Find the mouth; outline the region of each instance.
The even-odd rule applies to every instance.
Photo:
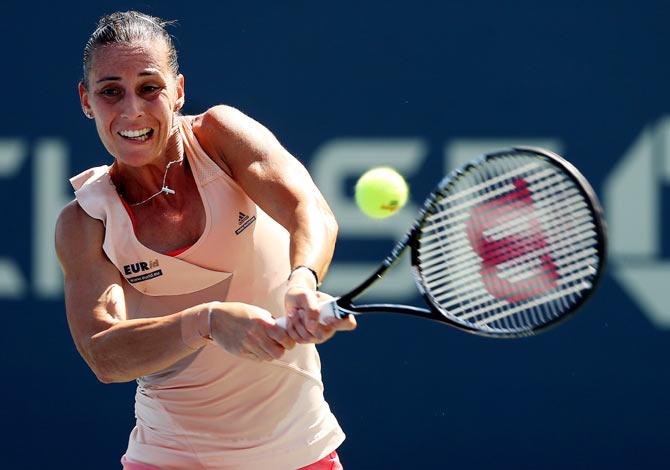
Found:
[[[152,128],[147,127],[139,129],[131,130],[124,130],[118,131],[118,135],[126,139],[138,142],[142,142],[146,141],[151,138],[154,132]]]

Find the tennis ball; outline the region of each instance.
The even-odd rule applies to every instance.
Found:
[[[355,187],[355,199],[358,206],[363,213],[372,218],[381,219],[392,215],[406,204],[408,197],[408,187],[403,177],[396,171],[389,167],[376,167],[365,172],[358,180]]]

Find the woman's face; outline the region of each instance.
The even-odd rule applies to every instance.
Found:
[[[98,133],[106,149],[119,161],[130,166],[136,167],[163,160],[171,133],[174,113],[182,107],[184,99],[183,76],[174,76],[169,66],[167,46],[163,40],[156,40],[127,44],[114,44],[100,47],[93,53],[88,78],[88,89],[80,83],[79,90],[81,103],[85,113],[94,116]]]

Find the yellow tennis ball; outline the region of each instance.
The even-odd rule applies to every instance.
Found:
[[[363,213],[372,218],[381,219],[392,215],[406,204],[408,197],[408,185],[402,176],[396,171],[389,167],[377,167],[369,170],[362,175],[358,180],[355,187],[355,199],[358,206]]]

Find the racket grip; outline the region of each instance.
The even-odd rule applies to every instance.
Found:
[[[319,319],[320,323],[325,325],[328,318],[332,318],[334,317],[339,319],[343,318],[347,315],[341,311],[337,306],[336,299],[332,299],[321,304],[320,307],[320,314]],[[286,329],[287,325],[287,316],[276,319],[276,325]]]

